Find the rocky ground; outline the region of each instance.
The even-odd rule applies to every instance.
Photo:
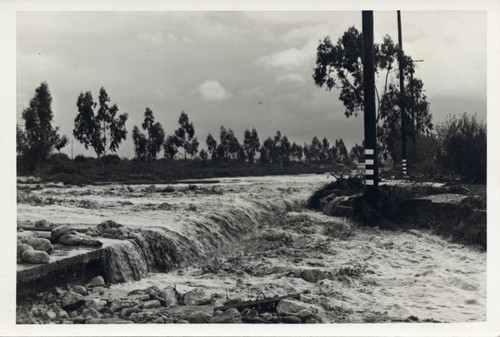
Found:
[[[101,276],[85,285],[69,285],[39,294],[19,303],[17,309],[17,323],[75,323],[79,324],[116,323],[301,323],[389,322],[430,322],[449,321],[469,315],[469,319],[475,320],[485,316],[485,286],[480,275],[468,275],[476,272],[467,266],[481,260],[481,253],[439,239],[425,232],[409,231],[394,233],[372,229],[360,229],[340,218],[329,217],[316,213],[306,211],[285,213],[279,223],[263,225],[263,229],[236,245],[231,252],[170,273],[156,273],[139,281],[108,285]],[[467,308],[457,312],[431,308],[433,300],[428,300],[422,308],[417,302],[423,291],[430,293],[441,291],[461,302],[448,304]],[[451,253],[460,254],[463,266],[457,264],[450,274],[467,273],[460,281],[442,273],[452,257],[443,260],[436,253],[444,248]],[[249,305],[250,301],[267,300],[286,295],[299,295],[263,305]],[[446,289],[441,284],[433,285],[435,276],[441,281],[456,282],[456,286]],[[421,256],[415,255],[419,247],[426,247]],[[232,304],[235,308],[215,309]],[[470,316],[472,311],[476,311],[476,317]],[[405,294],[409,290],[416,294]]]

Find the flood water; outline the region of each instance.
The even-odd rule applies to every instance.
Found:
[[[105,220],[113,220],[126,226],[173,233],[185,239],[199,251],[198,260],[192,260],[181,268],[166,274],[153,273],[139,281],[131,281],[111,286],[108,296],[120,296],[133,289],[158,284],[177,284],[181,290],[202,288],[208,293],[220,292],[245,299],[251,298],[258,291],[271,295],[293,293],[305,293],[305,301],[317,307],[326,322],[368,322],[384,315],[395,319],[416,316],[421,320],[430,319],[446,322],[486,321],[486,253],[447,241],[423,230],[399,231],[386,231],[370,228],[358,228],[341,218],[334,218],[306,210],[305,202],[314,190],[333,179],[325,175],[224,178],[212,184],[138,185],[112,185],[73,187],[58,185],[19,185],[17,217],[20,222],[44,219],[54,223],[96,225]],[[333,223],[347,224],[355,229],[352,235],[345,237],[330,237],[326,230]],[[258,245],[273,231],[289,239],[276,249]],[[308,269],[314,269],[330,276],[316,282],[307,281],[297,275]],[[227,266],[219,271],[207,272],[206,266],[215,263]]]

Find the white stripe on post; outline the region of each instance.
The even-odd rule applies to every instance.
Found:
[[[365,149],[365,154],[369,155],[373,155],[374,154],[374,150],[372,149]]]
[[[366,185],[370,185],[370,186],[374,185],[374,180],[368,179],[366,181]]]
[[[367,169],[365,174],[368,175],[373,175],[374,174],[374,170],[370,169]]]
[[[365,159],[365,164],[368,165],[372,165],[374,164],[374,160],[372,159]]]

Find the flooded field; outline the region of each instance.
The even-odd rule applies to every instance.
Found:
[[[324,175],[306,175],[223,179],[210,183],[163,185],[112,185],[73,187],[57,185],[18,184],[18,222],[26,224],[44,219],[55,224],[69,224],[77,227],[92,228],[107,220],[112,220],[133,230],[152,230],[168,238],[180,255],[167,274],[144,269],[139,273],[122,273],[124,282],[116,283],[97,292],[89,292],[88,297],[106,301],[111,306],[144,289],[174,287],[180,294],[197,293],[199,307],[181,310],[210,310],[228,301],[242,301],[301,293],[301,300],[317,317],[310,323],[423,321],[432,322],[466,322],[486,320],[486,253],[448,241],[422,230],[385,231],[374,228],[359,228],[343,218],[331,217],[304,209],[305,202],[314,190],[332,179]],[[139,265],[150,258],[138,252],[137,261],[132,261],[129,251],[136,249],[130,242],[122,244],[111,268],[121,269],[121,262]],[[174,323],[182,321],[183,313],[178,308],[164,309],[161,316],[153,317],[159,323]],[[119,318],[140,324],[154,321],[139,313],[133,313]],[[113,323],[117,316],[107,311],[98,323]],[[49,320],[63,323],[73,323],[70,318],[54,318]],[[38,304],[21,304],[30,310]],[[33,322],[46,323],[48,320],[33,318]]]

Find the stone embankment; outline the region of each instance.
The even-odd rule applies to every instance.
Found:
[[[472,190],[460,185],[405,184],[399,185],[380,185],[376,204],[369,203],[362,191],[360,180],[350,179],[348,180],[340,180],[326,186],[315,194],[309,203],[312,207],[320,210],[327,215],[346,217],[352,218],[363,224],[388,229],[429,229],[434,233],[450,239],[455,242],[472,245],[476,245],[486,250],[486,200],[485,187]]]

